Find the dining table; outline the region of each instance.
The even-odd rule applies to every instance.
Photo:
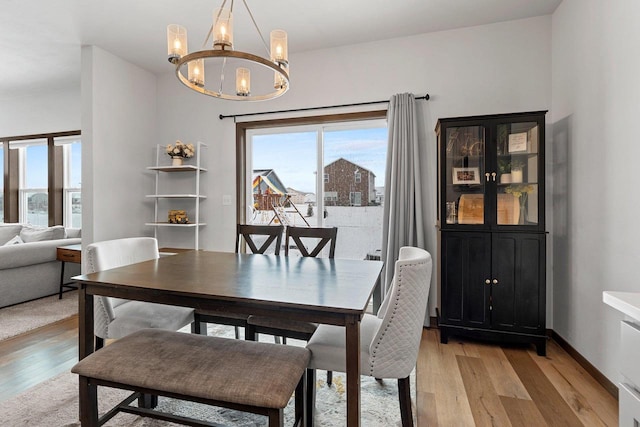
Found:
[[[231,313],[267,316],[341,326],[345,327],[346,349],[346,425],[353,427],[360,426],[360,323],[380,278],[383,265],[382,261],[277,256],[194,250],[143,262],[74,277],[79,286],[79,360],[94,352],[94,296],[105,296],[189,307],[199,310],[219,310]]]

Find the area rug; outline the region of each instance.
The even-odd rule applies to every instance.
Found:
[[[26,391],[0,404],[0,412],[3,425],[11,426],[56,427],[80,427],[78,420],[78,382],[76,374],[63,373]],[[401,425],[396,380],[385,380],[379,383],[372,378],[363,376],[361,380],[361,413],[362,425],[368,427],[392,427]],[[267,425],[265,417],[193,403],[160,397],[158,409],[180,415],[192,417],[222,424],[244,427],[254,427]],[[346,396],[345,386],[346,382],[344,374],[335,373],[332,387],[326,385],[326,371],[317,371],[316,425],[322,427],[332,427],[345,426]],[[121,413],[104,425],[109,426],[158,427],[172,426],[176,424]],[[99,413],[103,413],[128,396],[125,391],[99,387]],[[233,337],[233,327],[218,325],[209,325],[208,330],[209,335]],[[285,409],[285,425],[292,425],[293,417],[293,400]],[[411,378],[412,390],[412,399],[415,403],[415,377],[412,372]],[[273,336],[260,336],[260,341],[273,342]],[[303,341],[289,340],[289,345],[304,345]],[[188,333],[188,327],[183,330]]]
[[[0,404],[3,425],[10,426],[51,427],[75,427],[80,426],[78,419],[78,382],[76,374],[64,373],[31,389],[24,393]],[[386,380],[381,384],[368,377],[362,377],[362,398],[361,409],[362,425],[369,427],[387,427],[400,426],[396,381]],[[266,426],[265,417],[193,403],[160,398],[158,409],[184,416],[188,416],[226,425],[245,427]],[[335,383],[329,388],[323,380],[318,380],[316,407],[316,425],[322,427],[346,426],[345,415],[346,401],[344,389],[344,375],[334,373]],[[162,427],[176,425],[172,423],[120,413],[104,426]],[[100,413],[104,413],[127,396],[127,392],[100,387],[98,392],[99,398]],[[293,425],[293,401],[285,409],[285,425]],[[325,378],[325,372],[318,371],[318,378]]]
[[[78,309],[77,290],[63,293],[63,298],[59,300],[58,295],[52,296],[0,309],[0,341],[60,320],[70,317],[78,313]]]

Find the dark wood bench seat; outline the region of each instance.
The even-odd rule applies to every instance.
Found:
[[[129,405],[136,397],[131,397],[98,420],[96,385],[132,390],[146,395],[165,396],[269,416],[269,427],[283,425],[283,411],[295,390],[296,396],[296,425],[304,421],[305,372],[309,359],[309,351],[304,348],[196,335],[153,329],[145,329],[120,339],[83,359],[71,369],[80,376],[80,405],[82,426],[99,426],[120,410],[154,418],[167,419],[171,415]],[[181,424],[180,419],[170,419]]]

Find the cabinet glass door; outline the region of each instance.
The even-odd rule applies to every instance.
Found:
[[[539,199],[538,183],[539,157],[539,128],[537,122],[517,122],[497,124],[497,194],[496,201],[497,225],[538,225]]]
[[[460,127],[447,127],[445,135],[446,151],[446,160],[445,165],[446,171],[445,223],[450,224],[485,224],[484,208],[485,184],[490,178],[485,179],[485,128],[481,126],[462,126]]]

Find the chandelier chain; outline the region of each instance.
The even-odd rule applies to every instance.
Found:
[[[261,39],[266,52],[267,52],[268,57],[270,55],[270,51],[268,46],[263,35],[260,30],[253,16],[253,15],[248,6],[246,0],[242,0],[248,13]]]

